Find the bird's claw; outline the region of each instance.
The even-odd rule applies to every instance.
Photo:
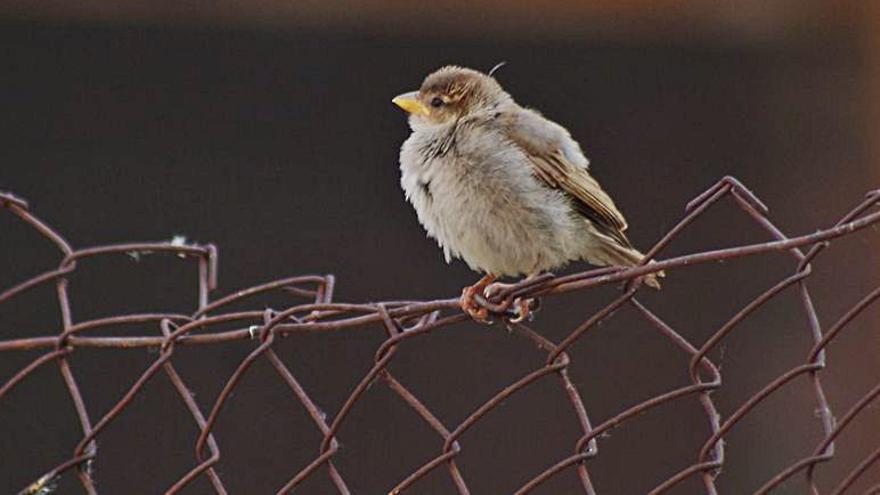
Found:
[[[475,299],[476,294],[481,289],[477,285],[465,287],[459,300],[459,304],[462,310],[477,322],[485,324],[491,323],[488,318],[489,314],[488,309],[480,305]]]
[[[516,286],[516,284],[512,284],[500,282],[495,282],[486,286],[483,290],[483,295],[486,299],[490,299],[506,290]]]
[[[519,323],[526,320],[531,320],[533,316],[531,308],[534,299],[528,298],[516,297],[512,303],[514,310],[514,317],[510,318],[510,323]],[[482,291],[485,298],[490,299],[505,291],[518,286],[520,284],[512,284],[497,282],[489,285]]]
[[[519,323],[527,319],[531,319],[530,299],[516,298],[513,303],[515,307],[515,317],[508,319],[512,323]]]
[[[491,324],[490,313],[502,314],[506,316],[510,314],[509,309],[513,306],[512,316],[508,320],[513,323],[517,323],[527,320],[531,320],[533,312],[532,307],[536,299],[530,298],[517,297],[512,300],[507,296],[499,303],[495,304],[491,299],[496,298],[505,291],[517,286],[517,284],[497,283],[490,283],[492,278],[484,279],[473,285],[465,287],[462,291],[459,303],[462,310],[477,322],[485,324]],[[484,306],[476,299],[479,294],[489,302],[489,307]]]

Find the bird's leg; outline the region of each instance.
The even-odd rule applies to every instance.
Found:
[[[535,279],[541,272],[536,270],[528,274],[525,279],[513,284],[497,282],[489,284],[483,291],[484,297],[490,298],[496,294],[520,284]],[[514,323],[518,323],[528,318],[531,313],[531,304],[534,299],[517,297],[513,302],[516,307],[516,316],[509,321]]]
[[[497,276],[491,274],[487,274],[474,284],[463,288],[459,303],[463,311],[469,315],[475,320],[482,323],[488,323],[488,310],[477,303],[474,299],[476,294],[484,294],[486,287],[496,280]]]

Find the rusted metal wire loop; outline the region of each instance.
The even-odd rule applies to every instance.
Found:
[[[223,452],[214,427],[237,388],[246,387],[245,375],[255,362],[265,359],[304,409],[322,438],[316,456],[307,465],[294,467],[277,493],[288,494],[309,478],[325,471],[337,493],[353,493],[334,460],[340,453],[339,431],[374,383],[382,383],[421,418],[441,440],[441,448],[389,490],[391,494],[405,493],[431,472],[444,468],[459,495],[472,493],[457,458],[467,447],[467,432],[492,419],[492,412],[505,400],[541,380],[557,380],[581,433],[557,459],[549,459],[540,473],[494,473],[522,478],[515,495],[524,495],[569,469],[575,469],[582,494],[609,493],[592,482],[590,462],[599,455],[603,434],[675,401],[696,400],[701,404],[709,433],[693,460],[666,480],[656,480],[650,494],[663,494],[689,478],[698,477],[706,494],[718,494],[716,479],[725,463],[724,438],[767,399],[799,379],[808,379],[815,397],[815,414],[822,437],[812,450],[756,487],[755,495],[771,493],[800,472],[814,495],[821,493],[815,475],[821,464],[834,458],[835,441],[880,395],[880,383],[864,393],[836,423],[819,376],[827,366],[826,351],[869,308],[880,304],[880,285],[856,301],[825,330],[820,324],[807,283],[829,243],[880,223],[880,190],[871,191],[833,226],[805,235],[789,237],[770,221],[768,207],[736,178],[726,176],[687,204],[684,217],[650,249],[644,263],[631,269],[602,268],[556,277],[548,273],[512,286],[490,297],[477,300],[517,338],[527,340],[541,354],[542,364],[487,398],[458,424],[448,424],[389,368],[396,355],[405,351],[411,339],[422,339],[466,321],[455,298],[426,301],[389,301],[365,304],[334,302],[335,278],[331,275],[306,275],[281,278],[211,299],[217,284],[217,249],[212,245],[160,242],[129,243],[74,249],[59,232],[33,214],[27,202],[9,193],[0,193],[0,207],[21,220],[59,251],[58,265],[0,290],[0,305],[13,304],[18,295],[40,286],[54,285],[62,324],[34,338],[3,334],[0,353],[40,350],[39,355],[9,377],[0,377],[0,407],[9,407],[11,392],[33,377],[37,370],[56,362],[83,433],[65,461],[38,474],[18,494],[45,493],[59,477],[73,473],[87,494],[99,493],[91,463],[98,454],[94,443],[112,422],[123,416],[139,393],[158,373],[165,373],[200,432],[194,440],[193,462],[164,493],[176,494],[201,477],[206,477],[215,494],[228,492],[216,468]],[[569,375],[573,344],[628,305],[681,355],[690,383],[671,384],[667,391],[627,406],[593,426],[588,405]],[[663,270],[670,272],[692,265],[755,256],[773,252],[787,252],[793,260],[793,271],[749,301],[700,344],[691,342],[637,298],[643,276]],[[121,255],[138,256],[169,254],[195,262],[198,267],[198,302],[189,314],[166,312],[118,314],[85,321],[75,321],[70,308],[70,291],[67,280],[82,259]],[[722,417],[711,395],[722,387],[722,373],[709,356],[754,313],[786,291],[796,293],[808,325],[806,336],[812,344],[808,355],[756,391],[726,417]],[[380,324],[386,336],[377,346],[372,364],[336,413],[328,418],[274,347],[280,338],[296,334],[354,331]],[[94,424],[68,359],[85,347],[109,350],[142,347],[159,349],[158,355],[113,405]],[[528,325],[510,320],[516,298],[534,299],[616,283],[624,286],[620,294],[599,310],[587,315],[558,342],[550,341]],[[663,258],[662,252],[695,221],[726,197],[768,234],[769,241]],[[229,377],[220,393],[209,403],[199,402],[173,364],[179,346],[206,346],[226,343],[254,346]],[[880,447],[851,467],[829,494],[844,494],[880,460]],[[283,292],[294,301],[282,309],[235,309],[269,292]],[[115,329],[134,325],[154,327],[154,332],[130,336],[113,336]],[[864,494],[880,494],[880,485],[873,485]]]

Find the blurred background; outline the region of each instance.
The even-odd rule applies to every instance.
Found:
[[[221,254],[219,295],[274,278],[305,273],[335,273],[339,302],[453,297],[477,278],[460,261],[446,266],[440,250],[424,234],[399,187],[398,148],[409,132],[405,117],[389,98],[417,87],[428,72],[450,62],[485,70],[506,60],[497,77],[516,99],[566,126],[584,147],[595,172],[630,220],[632,241],[646,249],[681,218],[685,203],[727,173],[739,177],[770,206],[773,221],[791,235],[828,227],[880,182],[880,9],[877,2],[804,0],[666,0],[506,2],[498,0],[407,2],[397,0],[331,1],[170,2],[7,0],[0,4],[0,189],[16,192],[77,247],[184,235],[191,241],[217,243]],[[217,469],[232,493],[273,493],[318,453],[320,435],[265,362],[248,373],[215,430],[224,456]],[[392,370],[451,427],[506,385],[541,364],[542,355],[498,326],[461,325],[417,342],[395,359]],[[475,494],[507,494],[572,451],[578,427],[556,382],[544,381],[516,396],[463,438],[459,465]],[[192,467],[196,429],[166,379],[159,375],[100,439],[95,471],[101,493],[161,493]],[[687,384],[686,359],[627,309],[573,346],[571,372],[595,424],[653,395]],[[656,410],[600,439],[600,456],[589,465],[599,494],[642,494],[693,462],[709,431],[697,399],[686,399]],[[380,494],[441,451],[439,439],[384,386],[373,386],[342,429],[338,467],[356,494]],[[47,366],[12,391],[0,405],[0,492],[15,492],[70,455],[81,434],[56,366]],[[728,461],[718,483],[723,494],[748,493],[812,449],[821,435],[809,382],[802,378],[761,406],[727,436]],[[699,344],[740,307],[794,269],[792,258],[779,254],[672,272],[663,291],[641,299],[694,343]],[[767,382],[803,360],[811,345],[805,319],[791,290],[744,322],[712,358],[722,365],[726,385],[714,396],[725,417]],[[71,282],[75,322],[127,311],[193,310],[195,269],[173,257],[149,259],[83,262]],[[332,416],[370,365],[383,331],[290,337],[275,347],[321,407]],[[817,263],[811,287],[825,329],[880,280],[876,229],[836,243]],[[831,347],[823,382],[838,417],[880,379],[880,307],[860,317]],[[102,416],[156,356],[143,350],[84,350],[70,358],[93,418]],[[56,265],[58,254],[9,214],[0,214],[0,290]],[[252,345],[235,344],[181,350],[175,362],[202,404],[209,404]],[[768,239],[727,202],[695,226],[660,257]],[[60,329],[52,288],[46,285],[0,307],[2,339],[58,333]],[[874,407],[842,437],[835,460],[819,468],[819,480],[828,490],[880,443],[880,409]],[[612,287],[547,300],[533,327],[555,341],[618,292]],[[454,493],[443,469],[414,486],[413,494]],[[534,493],[577,493],[576,475],[568,470]],[[40,353],[3,354],[0,377],[3,382]],[[319,473],[297,493],[334,493],[325,475]],[[876,467],[852,488],[858,494],[880,480]],[[81,493],[73,475],[61,480],[60,493]],[[776,492],[806,493],[801,476]],[[703,493],[692,479],[670,493]],[[183,493],[211,493],[203,479]]]

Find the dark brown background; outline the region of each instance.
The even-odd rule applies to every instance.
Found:
[[[832,9],[819,2],[745,2],[727,10],[705,2],[549,3],[542,11],[495,2],[436,2],[426,8],[377,0],[361,4],[257,2],[249,9],[221,2],[216,8],[155,3],[151,8],[101,2],[12,2],[0,10],[0,188],[16,192],[79,247],[122,241],[167,239],[176,234],[221,246],[220,294],[276,277],[305,273],[336,273],[339,301],[450,297],[476,278],[460,263],[444,264],[440,250],[424,235],[398,187],[397,151],[409,129],[389,98],[418,85],[425,73],[447,62],[487,69],[506,59],[498,78],[517,99],[567,126],[583,145],[598,175],[630,219],[633,241],[647,248],[681,217],[685,202],[725,174],[737,175],[771,206],[772,218],[791,234],[827,227],[880,181],[877,163],[878,51],[872,13],[855,1]],[[217,425],[221,476],[233,493],[272,493],[317,454],[320,438],[303,411],[265,364],[256,366],[245,378]],[[498,326],[462,325],[425,339],[400,352],[391,368],[451,427],[503,386],[540,365],[542,355]],[[462,439],[461,468],[476,494],[506,493],[571,452],[578,432],[557,383],[546,380],[515,396]],[[102,493],[160,493],[192,466],[196,430],[164,376],[158,376],[100,439],[96,477]],[[596,423],[641,400],[686,383],[686,360],[627,310],[573,347],[572,374]],[[641,494],[693,461],[708,430],[696,399],[665,406],[600,440],[601,454],[590,466],[600,493]],[[440,441],[384,386],[375,385],[342,429],[338,466],[356,493],[380,494],[440,451]],[[81,433],[55,366],[47,366],[0,401],[0,492],[14,492],[69,456]],[[728,463],[718,484],[724,494],[747,493],[814,446],[820,433],[808,384],[803,379],[767,402],[728,436]],[[672,272],[664,292],[644,295],[644,302],[698,343],[740,306],[795,267],[780,255]],[[193,310],[195,269],[173,258],[149,257],[138,263],[126,258],[82,263],[71,283],[76,321],[127,311]],[[716,397],[723,415],[804,356],[809,348],[806,324],[791,293],[747,320],[714,358],[722,364],[726,383]],[[275,347],[323,408],[332,415],[369,366],[383,333],[379,329],[288,339]],[[878,232],[868,232],[832,247],[812,282],[822,323],[827,326],[878,281]],[[825,382],[838,415],[880,378],[878,309],[871,310],[831,348]],[[155,356],[144,351],[78,350],[71,359],[93,417],[103,415]],[[0,216],[0,289],[55,265],[58,255],[8,214]],[[252,344],[181,349],[175,361],[206,409]],[[59,322],[51,287],[30,292],[0,308],[0,339],[57,333]],[[766,239],[728,204],[670,248],[668,255]],[[534,327],[554,340],[616,293],[609,288],[548,300]],[[836,461],[821,469],[820,480],[829,487],[878,444],[880,417],[875,407],[842,439]],[[447,494],[452,489],[442,469],[416,486],[412,493]],[[5,380],[38,354],[0,355],[0,379]],[[574,493],[575,477],[568,471],[535,493]],[[318,473],[299,492],[330,493],[330,483]],[[66,476],[58,493],[80,493],[72,476]],[[699,493],[699,484],[690,481],[672,493]],[[799,477],[779,493],[803,493]],[[185,493],[205,493],[209,486],[202,480]],[[880,480],[876,468],[857,488]]]

